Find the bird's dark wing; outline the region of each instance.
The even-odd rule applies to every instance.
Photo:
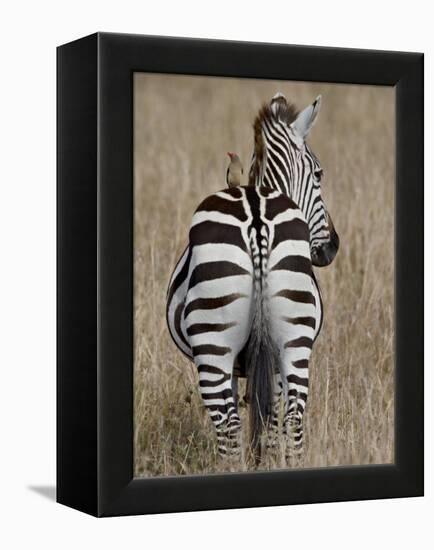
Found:
[[[228,166],[226,173],[226,183],[229,184],[229,168]]]

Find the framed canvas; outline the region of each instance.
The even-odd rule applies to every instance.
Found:
[[[57,48],[58,342],[57,377],[57,501],[95,516],[107,516],[415,496],[423,495],[423,54],[98,33]]]

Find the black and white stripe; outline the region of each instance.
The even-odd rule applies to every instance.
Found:
[[[313,343],[321,327],[322,317],[321,299],[312,269],[313,250],[317,248],[320,259],[324,247],[329,247],[331,234],[328,215],[324,214],[327,225],[312,236],[312,229],[318,226],[318,201],[303,195],[303,189],[312,197],[320,185],[314,180],[318,162],[293,153],[294,139],[283,140],[281,127],[277,137],[271,134],[272,124],[268,119],[282,113],[282,97],[278,95],[279,110],[273,110],[274,98],[267,112],[267,121],[261,111],[261,123],[268,124],[261,137],[262,152],[256,148],[250,176],[261,175],[254,185],[220,191],[206,198],[198,207],[193,217],[188,245],[176,267],[170,281],[167,302],[167,319],[170,332],[179,349],[196,363],[198,371],[201,396],[217,431],[218,445],[220,454],[239,454],[240,419],[237,410],[237,376],[247,375],[253,449],[259,457],[261,427],[270,418],[269,445],[273,446],[278,435],[277,403],[283,395],[285,402],[284,426],[287,434],[288,448],[300,450],[302,445],[302,420],[308,394],[308,365]],[[272,152],[270,143],[280,145],[277,153]],[[294,193],[301,202],[301,207],[289,194]],[[296,174],[302,184],[295,184],[294,178]],[[329,233],[329,241],[325,240],[325,231]]]

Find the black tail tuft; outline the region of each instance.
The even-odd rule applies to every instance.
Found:
[[[271,414],[273,395],[273,376],[278,368],[278,352],[270,337],[269,322],[265,313],[262,292],[256,292],[252,327],[246,353],[247,383],[247,394],[250,405],[250,442],[257,466],[261,459],[261,436],[263,428],[267,423]]]

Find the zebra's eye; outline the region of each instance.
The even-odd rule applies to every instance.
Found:
[[[323,174],[323,169],[319,169],[319,170],[314,171],[314,175],[316,180],[321,181]]]

